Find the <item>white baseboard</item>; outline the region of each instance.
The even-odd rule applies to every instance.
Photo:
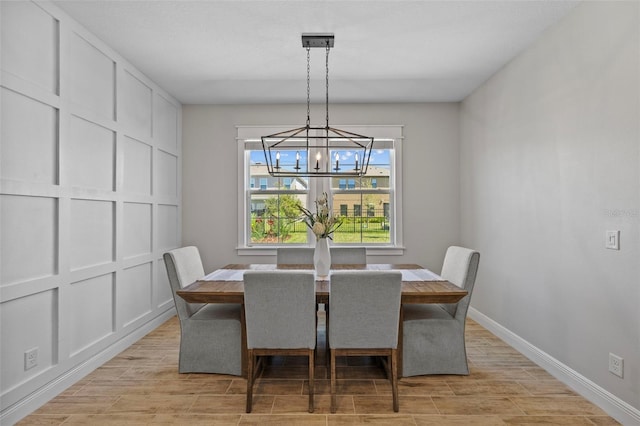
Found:
[[[0,425],[13,425],[23,418],[30,414],[93,371],[140,339],[176,314],[174,308],[172,308],[135,330],[101,352],[71,369],[31,394],[12,405],[2,412],[0,416]]]
[[[468,313],[469,317],[481,325],[521,353],[586,399],[595,404],[609,415],[624,425],[640,425],[640,410],[623,401],[595,383],[578,373],[512,332],[474,308],[470,307]]]

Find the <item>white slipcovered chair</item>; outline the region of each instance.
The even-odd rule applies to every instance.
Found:
[[[397,380],[397,351],[402,275],[396,271],[343,271],[332,273],[330,295],[331,319],[329,326],[331,406],[331,412],[335,413],[337,407],[336,392],[336,356],[357,356],[370,355],[387,357],[387,374],[391,381],[394,412],[399,411]]]
[[[403,346],[402,373],[403,377],[430,374],[444,374],[465,375],[469,374],[465,345],[465,321],[476,277],[480,255],[477,251],[462,247],[452,246],[447,250],[440,276],[465,290],[469,293],[456,304],[408,304],[403,307]]]
[[[254,379],[259,368],[258,357],[266,355],[297,356],[308,356],[309,384],[309,401],[308,412],[314,412],[314,371],[316,339],[316,313],[315,278],[313,272],[287,271],[246,271],[244,277],[245,315],[248,358],[248,374],[246,412],[251,413]]]
[[[180,340],[179,373],[214,373],[236,375],[242,375],[241,360],[241,317],[242,309],[240,304],[190,304],[183,299],[175,292],[205,276],[198,248],[192,246],[171,250],[163,255],[180,324],[181,335]]]

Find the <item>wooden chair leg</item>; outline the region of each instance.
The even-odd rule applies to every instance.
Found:
[[[393,408],[394,412],[399,412],[398,387],[398,373],[397,350],[392,348],[390,357],[391,371],[391,378],[393,401]]]
[[[330,368],[329,337],[329,305],[327,302],[325,305],[325,358],[326,368],[327,372],[328,372]]]
[[[314,384],[315,368],[314,370],[315,362],[315,349],[311,349],[308,354],[309,362],[309,410],[308,408],[309,413],[314,413]]]
[[[330,382],[331,404],[331,413],[335,413],[337,408],[336,383],[336,367],[335,350],[330,348]]]
[[[246,403],[246,413],[251,413],[252,409],[252,398],[254,377],[255,357],[253,350],[249,348],[247,359],[247,380]]]

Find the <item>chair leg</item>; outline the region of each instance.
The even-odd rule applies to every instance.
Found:
[[[316,350],[319,346],[318,344],[319,340],[318,338],[319,336],[318,330],[319,318],[319,305],[320,304],[316,303],[316,308],[315,323],[316,337],[315,344]]]
[[[337,408],[336,385],[336,366],[335,353],[335,349],[330,349],[330,383],[331,403],[331,407],[330,409],[331,413],[335,413]]]
[[[311,349],[308,354],[309,362],[309,410],[308,408],[309,413],[314,413],[314,384],[315,368],[314,370],[315,362],[315,349]]]
[[[329,337],[329,303],[325,304],[325,359],[327,373],[330,368]]]
[[[390,361],[391,373],[391,378],[393,401],[393,408],[394,412],[399,412],[398,387],[398,370],[397,349],[391,349]]]
[[[251,413],[252,409],[252,399],[254,376],[255,358],[254,351],[251,349],[248,350],[247,380],[246,403],[246,413]]]

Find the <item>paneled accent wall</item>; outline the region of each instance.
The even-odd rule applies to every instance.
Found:
[[[133,336],[142,334],[172,313],[173,303],[161,253],[181,244],[181,105],[113,51],[48,2],[0,2],[1,32],[1,72],[0,219],[1,223],[0,284],[0,314],[1,410],[5,419],[35,393],[54,387],[56,382],[109,353]],[[25,352],[37,349],[37,366],[26,369]]]

